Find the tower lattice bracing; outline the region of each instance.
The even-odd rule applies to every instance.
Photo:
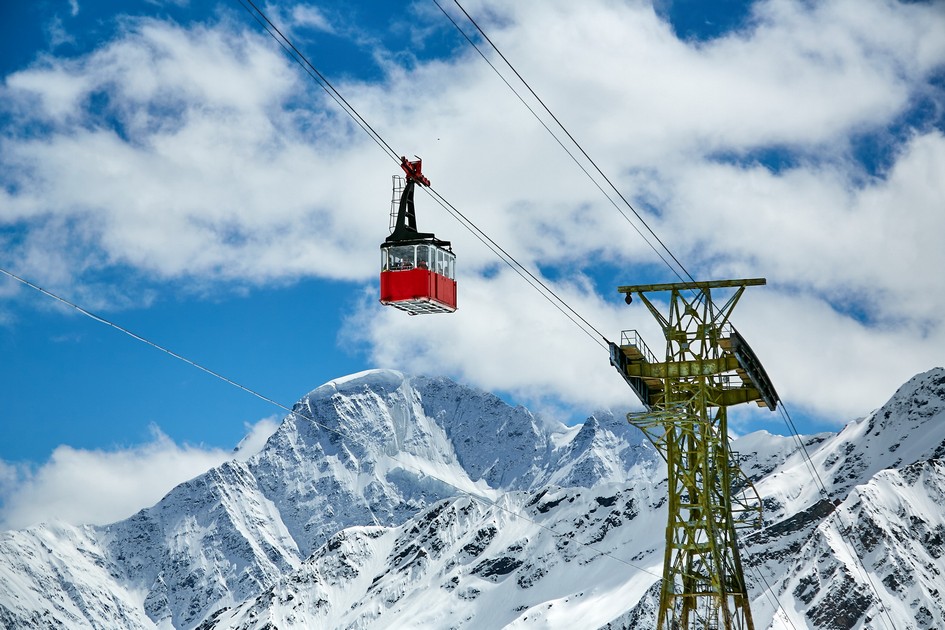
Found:
[[[629,301],[636,295],[661,325],[666,343],[665,360],[658,360],[634,330],[622,333],[620,345],[611,343],[611,361],[647,407],[645,412],[627,415],[630,422],[642,430],[667,462],[669,511],[657,630],[754,630],[736,537],[739,528],[761,525],[761,505],[753,486],[739,468],[736,455],[728,447],[727,407],[751,401],[774,410],[778,402],[777,395],[755,354],[731,325],[730,314],[747,286],[765,284],[765,279],[747,279],[618,287]],[[665,315],[648,296],[654,293],[669,293],[668,311]],[[722,290],[729,295],[720,305],[713,300],[712,290]]]

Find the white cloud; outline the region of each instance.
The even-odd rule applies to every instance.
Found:
[[[151,441],[137,446],[107,450],[85,450],[63,445],[54,450],[49,460],[34,470],[0,460],[0,529],[18,529],[42,522],[57,520],[77,524],[105,524],[126,518],[143,508],[153,505],[175,486],[196,476],[234,457],[234,453],[220,449],[177,444],[155,427]],[[245,459],[258,451],[277,426],[271,417],[247,427],[248,434],[235,457]]]
[[[783,397],[807,410],[840,423],[883,402],[905,378],[942,361],[934,349],[943,347],[942,235],[945,231],[942,136],[936,131],[917,133],[900,150],[887,174],[863,180],[862,168],[847,158],[853,136],[891,124],[925,88],[926,77],[945,60],[945,42],[933,32],[945,27],[945,17],[933,7],[887,3],[811,5],[781,2],[759,5],[752,28],[706,44],[682,43],[644,5],[544,7],[538,13],[521,4],[497,18],[491,34],[542,94],[573,127],[590,132],[588,145],[608,152],[606,164],[626,165],[626,188],[662,212],[649,220],[697,276],[768,276],[772,286],[752,292],[743,303],[778,304],[777,310],[741,307],[735,318],[753,332],[751,343],[772,351],[761,354],[776,370]],[[460,295],[514,311],[512,315],[489,312],[478,323],[458,317],[441,333],[435,324],[416,332],[401,321],[396,329],[381,318],[371,320],[375,360],[408,362],[418,352],[422,364],[440,366],[484,387],[510,387],[520,395],[538,391],[585,405],[584,391],[604,401],[598,354],[577,351],[578,341],[557,346],[555,335],[534,335],[538,321],[559,317],[543,304],[518,309],[521,298],[503,279],[466,278]],[[517,254],[547,265],[561,258],[581,268],[600,249],[630,269],[648,254],[612,211],[587,192],[553,159],[535,151],[543,144],[530,125],[514,116],[493,118],[490,125],[515,143],[486,139],[470,146],[504,146],[489,175],[489,191],[464,191],[475,205],[470,215]],[[715,153],[739,154],[783,143],[799,157],[800,166],[776,174],[759,165],[737,166],[716,161]],[[579,310],[594,321],[615,320],[578,296]],[[465,78],[456,99],[466,101],[486,83]],[[435,114],[461,109],[440,89]],[[641,326],[641,319],[625,316],[606,332]],[[890,370],[877,370],[869,359],[877,351],[890,361]],[[490,110],[505,97],[486,92]],[[582,366],[586,371],[565,379],[569,366]],[[519,201],[522,189],[530,191],[530,202]],[[482,153],[469,161],[489,164]],[[650,334],[650,344],[659,346],[659,334]],[[531,362],[514,356],[532,354]]]
[[[832,298],[866,304],[874,318],[934,319],[945,307],[945,292],[927,289],[942,285],[939,270],[945,268],[945,250],[941,246],[941,235],[945,233],[945,183],[939,173],[945,172],[945,137],[936,131],[914,136],[901,150],[886,177],[869,179],[865,184],[854,184],[838,167],[811,165],[787,170],[777,175],[760,166],[745,168],[719,163],[696,163],[678,168],[672,192],[678,196],[667,201],[667,208],[673,211],[672,219],[661,226],[665,232],[678,235],[677,243],[688,251],[687,259],[703,259],[710,268],[714,263],[720,273],[729,273],[752,266],[763,271],[776,283],[827,294]]]
[[[837,312],[828,302],[810,295],[760,288],[745,298],[739,309],[738,325],[758,355],[764,358],[765,365],[781,396],[792,410],[798,408],[830,419],[839,424],[864,415],[885,403],[900,385],[917,373],[944,364],[945,327],[924,328],[917,322],[869,326],[849,315]]]
[[[926,369],[945,326],[942,282],[945,139],[927,125],[881,148],[894,155],[888,171],[868,177],[850,149],[862,135],[882,135],[923,98],[942,110],[942,96],[929,79],[945,61],[945,16],[937,3],[768,1],[757,3],[746,27],[707,43],[680,41],[647,2],[471,3],[467,8],[696,276],[767,276],[771,286],[754,291],[735,316],[779,376],[781,392],[823,415],[860,413],[914,372]],[[83,270],[123,264],[161,279],[261,283],[310,277],[368,281],[376,274],[377,244],[385,237],[389,176],[397,168],[264,37],[226,20],[191,29],[152,20],[134,21],[118,39],[79,59],[43,61],[8,78],[2,93],[14,120],[48,124],[48,136],[9,136],[3,141],[0,222],[26,230],[8,253],[23,272],[58,286],[81,287]],[[380,84],[338,80],[338,88],[398,151],[420,154],[435,187],[524,264],[549,266],[569,280],[594,273],[599,260],[627,270],[623,283],[651,273],[654,255],[475,54],[464,49],[453,59],[398,65],[379,49],[388,76]],[[421,227],[453,241],[460,263],[460,312],[448,318],[407,318],[365,302],[349,326],[379,364],[410,371],[450,373],[481,387],[502,389],[536,400],[556,397],[574,405],[603,404],[626,395],[599,349],[522,282],[505,272],[483,276],[496,259],[424,195],[418,196]],[[554,285],[610,337],[623,328],[652,326],[646,313],[618,309],[587,285]],[[295,5],[290,21],[325,31],[332,26],[310,5]],[[752,159],[770,148],[787,153],[795,166],[774,172]],[[896,370],[872,370],[866,358],[877,344],[894,359]],[[821,344],[813,355],[800,350],[809,338]]]
[[[514,272],[505,267],[492,278],[466,277],[459,299],[459,308],[453,315],[411,317],[376,303],[374,294],[366,296],[356,316],[347,321],[345,334],[349,340],[367,344],[375,364],[419,374],[454,374],[464,381],[491,391],[505,391],[532,407],[554,407],[554,403],[564,401],[580,413],[606,406],[625,408],[639,405],[619,374],[609,365],[607,348],[600,345],[604,342],[592,331],[585,333],[536,292],[528,289]],[[641,312],[640,305],[628,310],[622,300],[607,305],[578,279],[568,283],[543,281],[609,339],[619,340],[620,326],[630,320],[629,314]],[[655,325],[645,321],[641,326],[654,342],[658,339]]]
[[[6,95],[24,108],[34,105],[31,115],[59,129],[47,137],[26,137],[5,141],[3,161],[8,168],[6,178],[23,191],[13,196],[3,218],[41,228],[53,225],[71,242],[77,234],[86,246],[101,250],[108,264],[127,264],[161,277],[233,278],[255,282],[312,274],[348,278],[366,271],[343,261],[357,235],[367,226],[364,212],[337,213],[339,199],[354,203],[341,181],[311,176],[361,159],[357,141],[343,156],[316,153],[299,127],[311,127],[323,143],[336,144],[337,114],[311,114],[286,102],[307,97],[301,79],[266,41],[224,28],[187,30],[146,19],[116,41],[79,60],[53,61],[7,77]],[[43,247],[46,240],[31,229],[17,254]],[[47,277],[46,264],[20,259],[24,272]],[[89,103],[103,93],[108,95],[105,106]],[[373,255],[375,246],[354,244]],[[386,198],[384,182],[376,192]]]
[[[270,416],[270,417],[262,419],[252,425],[246,425],[247,435],[240,442],[234,451],[235,458],[241,461],[245,461],[262,450],[268,440],[278,428],[281,420],[276,416]]]
[[[735,151],[781,143],[800,149],[830,150],[830,145],[845,134],[887,121],[909,104],[910,93],[945,56],[945,42],[934,33],[945,25],[945,16],[933,6],[880,2],[809,3],[779,1],[757,3],[752,27],[706,43],[681,42],[646,3],[589,3],[535,7],[525,4],[493,9],[496,20],[486,25],[491,36],[557,113],[599,154],[607,149],[616,163],[649,166],[712,150]]]
[[[46,26],[47,37],[50,47],[54,49],[65,44],[75,44],[75,39],[66,29],[63,24],[62,19],[58,16],[54,16]]]
[[[292,7],[291,14],[292,23],[297,26],[307,27],[313,29],[330,33],[334,32],[334,28],[321,10],[317,6],[305,4],[299,4]],[[271,11],[266,12],[271,14]]]

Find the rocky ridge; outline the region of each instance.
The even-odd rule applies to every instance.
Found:
[[[330,382],[302,398],[261,452],[247,461],[231,461],[174,489],[162,501],[124,521],[103,527],[48,525],[0,534],[0,624],[5,627],[244,628],[372,628],[635,627],[653,624],[665,521],[665,471],[653,449],[619,416],[600,412],[576,428],[539,420],[523,408],[441,378],[408,377],[391,371],[373,371]],[[939,368],[913,378],[882,408],[836,433],[803,437],[802,442],[825,489],[819,488],[796,442],[761,432],[733,443],[766,504],[765,528],[741,540],[757,628],[945,628],[939,594],[944,589],[945,519],[940,508],[945,490],[945,371]]]

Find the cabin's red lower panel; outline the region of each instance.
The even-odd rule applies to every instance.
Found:
[[[399,308],[413,314],[455,311],[457,301],[455,281],[429,270],[419,268],[406,271],[384,271],[380,273],[381,303]]]

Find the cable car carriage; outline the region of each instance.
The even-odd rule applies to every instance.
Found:
[[[381,246],[382,262],[380,277],[380,302],[404,311],[412,315],[435,313],[450,313],[456,310],[455,256],[452,251],[450,242],[438,239],[431,233],[420,233],[417,228],[414,194],[416,183],[429,186],[431,182],[421,173],[421,160],[409,161],[403,156],[401,166],[406,176],[395,215],[393,205],[397,198],[400,179],[396,175],[391,220],[392,232]]]

